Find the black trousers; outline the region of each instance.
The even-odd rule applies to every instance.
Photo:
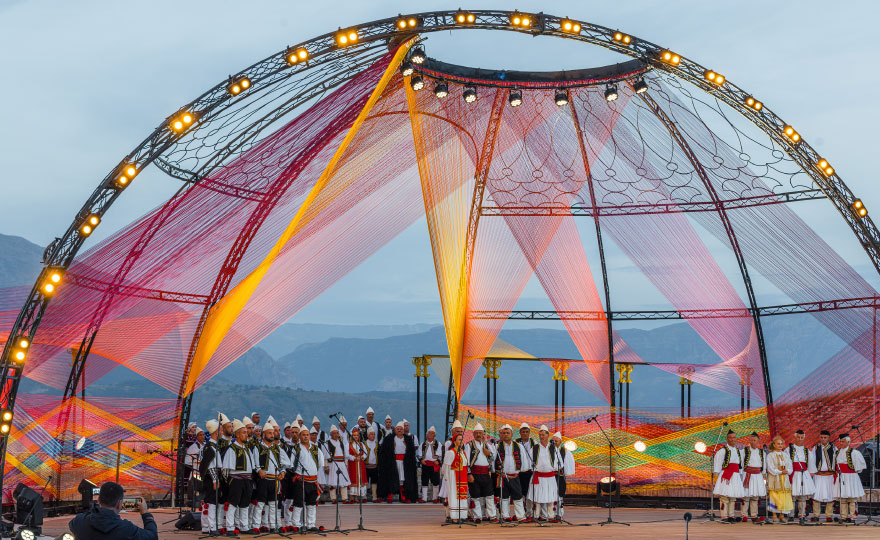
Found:
[[[311,482],[304,482],[302,478],[297,478],[293,483],[293,506],[300,508],[304,506],[312,506],[316,505],[318,496],[318,488],[316,484]]]
[[[526,471],[524,472],[520,472],[518,477],[520,481],[521,493],[526,494],[528,493],[529,485],[531,481],[532,477],[532,471]]]
[[[372,468],[366,468],[366,474],[370,484],[378,484],[378,470],[377,466]]]
[[[256,500],[263,503],[275,501],[279,482],[277,479],[266,478],[262,478],[257,481],[256,490]]]
[[[519,500],[523,498],[523,490],[520,482],[521,474],[520,477],[509,479],[505,477],[502,477],[502,486],[501,495],[504,499],[509,498],[514,501]]]
[[[253,482],[250,478],[238,477],[234,477],[230,480],[229,487],[229,492],[228,501],[230,506],[240,508],[247,508],[252,501],[253,487]]]
[[[204,491],[203,499],[206,503],[213,504],[217,504],[219,495],[220,495],[219,490],[215,490],[213,481],[211,479],[210,475],[208,475],[203,483]]]
[[[440,474],[438,470],[431,466],[422,465],[421,470],[421,483],[422,487],[426,487],[429,481],[434,486],[439,488],[440,484]]]
[[[566,493],[566,480],[565,476],[560,474],[561,475],[557,475],[558,492],[560,497],[564,497]]]
[[[469,491],[471,498],[489,497],[493,496],[493,487],[490,475],[488,474],[473,474],[474,482],[468,484],[469,486]]]
[[[285,500],[293,498],[293,483],[292,474],[286,473],[284,478],[281,482],[281,489]]]

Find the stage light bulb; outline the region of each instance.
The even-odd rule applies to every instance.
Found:
[[[464,90],[462,95],[466,103],[470,103],[474,102],[477,98],[477,90],[473,87],[469,87]]]
[[[634,91],[638,94],[642,94],[648,91],[648,86],[645,80],[641,78],[634,83],[633,87]]]
[[[246,79],[242,79],[240,85],[241,83],[242,88],[245,89],[249,88],[250,84],[250,83],[249,79],[245,78]]]
[[[43,289],[45,293],[50,294],[54,292],[55,287],[52,283],[48,283],[44,285]]]
[[[416,64],[422,64],[426,60],[426,56],[423,47],[415,47],[410,55],[410,61]]]
[[[414,18],[410,18],[408,21],[408,25],[411,27],[415,27],[417,24],[417,20]]]
[[[2,417],[3,422],[10,422],[13,416],[12,412],[7,410],[3,412]]]
[[[571,31],[572,27],[572,23],[569,21],[564,21],[562,26],[563,30],[570,31]]]
[[[8,433],[10,429],[8,424],[3,424],[1,425],[0,426],[0,431],[4,434]],[[21,535],[22,539],[27,540],[29,539],[25,535],[25,533],[31,531],[21,531]],[[33,540],[35,536],[31,532],[30,535],[29,540]]]
[[[424,88],[424,79],[420,76],[416,76],[411,78],[410,83],[411,87],[414,91],[418,91]]]
[[[509,105],[513,107],[517,107],[522,104],[522,93],[518,90],[512,90],[509,95],[508,102],[509,100]]]
[[[347,43],[348,41],[348,39],[346,35],[340,35],[338,38],[338,42],[343,45]]]
[[[178,131],[182,130],[184,126],[183,122],[179,120],[176,120],[173,124],[174,129]]]
[[[239,86],[237,85],[233,85],[231,89],[231,92],[234,94],[238,94],[240,91],[241,90]]]
[[[526,27],[529,26],[530,26],[530,19],[526,17],[522,19],[522,26]]]
[[[99,224],[100,220],[99,216],[93,215],[88,220],[91,225],[95,226]]]
[[[58,540],[76,540],[73,534],[71,533],[67,532],[55,539]]]
[[[857,209],[859,209],[863,207],[863,204],[861,200],[857,199],[853,202],[853,207]]]
[[[28,529],[20,529],[18,533],[20,540],[35,540],[36,536],[32,530]],[[8,432],[8,426],[2,426],[7,429],[3,431],[4,433]]]
[[[402,19],[398,21],[398,28],[403,29],[407,28],[406,27],[406,21]]]
[[[520,23],[520,17],[514,17],[512,21],[514,25],[519,25]]]
[[[826,176],[830,176],[834,174],[834,169],[830,165],[825,159],[821,159],[818,163],[818,166]]]
[[[348,37],[349,41],[353,42],[357,41],[358,37],[358,34],[355,32],[353,31],[349,33]]]
[[[92,231],[92,230],[91,226],[87,225],[84,225],[81,230],[81,233],[82,231],[83,235],[88,236]]]
[[[184,124],[191,124],[193,121],[193,117],[192,115],[187,113],[188,114],[184,114],[183,119]]]
[[[705,443],[701,441],[697,441],[694,446],[694,448],[697,452],[702,453],[706,451],[707,447]]]
[[[19,343],[19,347],[23,349],[27,349],[28,348],[30,344],[28,340],[26,339],[21,339]]]
[[[618,97],[618,94],[616,86],[612,85],[605,90],[604,95],[607,102],[615,101]]]
[[[414,71],[414,67],[412,63],[408,61],[404,61],[400,67],[400,71],[403,76],[408,76],[412,75]]]
[[[465,21],[465,15],[463,14],[458,14],[456,17],[456,21],[459,23],[464,23]]]
[[[555,102],[557,106],[566,106],[569,102],[569,98],[567,90],[561,90],[556,92],[555,97]]]
[[[633,445],[634,449],[639,452],[645,452],[647,448],[647,447],[646,443],[640,440],[637,440]]]
[[[448,84],[440,82],[435,85],[434,89],[434,93],[437,98],[445,98],[448,94]]]
[[[472,23],[475,21],[475,16],[472,14],[468,14],[467,17],[467,22]]]
[[[573,452],[577,450],[577,444],[572,440],[568,440],[563,444],[564,448],[570,452]]]
[[[305,49],[298,49],[296,53],[297,57],[301,60],[306,60],[308,57],[308,51]]]
[[[61,280],[61,276],[60,274],[56,272],[51,275],[50,278],[53,283],[59,283]]]
[[[137,173],[137,169],[133,166],[129,166],[125,169],[125,173],[128,177],[133,178]]]
[[[20,362],[24,360],[26,357],[26,355],[24,351],[17,351],[14,356],[16,360]]]

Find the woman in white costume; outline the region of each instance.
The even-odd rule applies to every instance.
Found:
[[[467,518],[469,506],[467,474],[468,470],[468,457],[464,449],[463,436],[460,432],[453,436],[451,449],[445,453],[441,474],[445,480],[447,505],[449,514],[446,521],[456,522]]]

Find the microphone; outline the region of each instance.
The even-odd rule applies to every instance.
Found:
[[[474,416],[471,410],[468,410],[468,417],[470,418],[474,418]]]
[[[690,512],[686,512],[683,516],[683,518],[685,522],[689,522],[692,518],[692,514]]]
[[[329,414],[329,418],[339,417],[337,416],[341,415],[341,411],[339,411],[337,412],[330,415]]]
[[[722,424],[722,426],[727,426],[728,424],[727,420],[726,422],[725,420]]]

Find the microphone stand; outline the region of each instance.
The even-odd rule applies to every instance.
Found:
[[[461,518],[461,512],[459,509],[459,518],[449,523],[444,523],[440,526],[457,525],[460,529],[463,524],[476,527],[476,523],[465,521]],[[463,434],[466,433],[467,426],[470,420],[474,416],[469,409],[462,432],[462,449],[464,444],[463,438]],[[453,443],[450,449],[456,453],[457,457],[460,457],[460,450],[455,448],[454,441],[454,436],[453,438]],[[469,493],[465,503],[465,507],[469,508]],[[456,497],[458,500],[457,485],[453,485],[450,489],[456,489]],[[447,505],[450,498],[447,496]],[[450,487],[447,488],[449,491]]]
[[[609,446],[609,472],[611,481],[608,488],[612,488],[613,484],[617,480],[614,476],[613,460],[612,449],[619,457],[619,453],[600,423],[597,416],[593,418],[593,420],[608,442]],[[616,521],[612,519],[613,495],[613,490],[609,489],[609,493],[608,509],[609,511],[607,520],[599,523],[599,525],[603,526],[607,524],[616,524],[630,526],[630,523]],[[620,485],[618,481],[618,487]]]
[[[562,508],[563,500],[562,494],[560,493],[559,486],[559,481],[557,478],[557,508],[556,517],[558,523],[564,523],[570,526],[574,526],[574,524],[566,520],[562,517],[560,513]],[[558,454],[560,458],[561,474],[558,475],[565,481],[565,470],[564,455],[563,457],[560,451]],[[580,524],[580,526],[590,526],[590,524],[586,523],[584,524]]]
[[[869,496],[867,518],[864,522],[855,524],[858,525],[865,525],[872,522],[872,526],[880,521],[880,520],[874,518],[872,513],[873,511],[873,494],[875,487],[876,469],[877,447],[875,447],[872,452],[872,459],[871,468],[869,469],[871,478],[871,483]],[[859,425],[854,426],[862,442],[862,447],[867,446]]]
[[[701,517],[706,519],[701,523],[714,522],[717,516],[714,513],[714,485],[715,481],[714,474],[714,459],[718,450],[717,448],[720,441],[720,437],[723,430],[728,424],[727,422],[722,422],[717,436],[715,445],[713,447],[714,450],[709,459],[710,469],[710,507]]]
[[[302,504],[301,525],[299,528],[299,534],[304,535],[309,532],[323,536],[327,535],[323,532],[318,530],[312,531],[307,531],[308,527],[307,508],[305,497],[305,482],[306,471],[302,462],[298,457],[296,464],[301,472],[301,500]],[[296,444],[301,446],[300,441]],[[299,453],[303,452],[300,448]]]
[[[280,459],[276,459],[275,464],[276,473],[273,482],[273,488],[275,496],[275,507],[274,511],[276,519],[275,524],[275,530],[270,529],[268,532],[255,536],[255,538],[258,538],[269,535],[277,535],[285,538],[289,538],[289,536],[280,532],[278,511],[279,493],[280,487],[278,481],[278,475],[281,470],[280,463]],[[271,460],[272,456],[272,447],[269,447],[269,456],[268,460]],[[280,447],[280,442],[279,445],[279,453],[283,451]]]
[[[334,454],[329,457],[330,461],[335,465],[336,473],[336,493],[337,500],[334,501],[336,509],[335,525],[334,529],[325,531],[327,533],[340,533],[346,535],[348,534],[348,530],[341,529],[339,508],[342,503],[338,500],[341,496],[340,485],[340,477],[343,473],[340,469],[338,462],[334,461],[335,455],[335,446],[334,449]],[[328,454],[331,439],[326,439],[325,443],[328,447]],[[342,440],[337,441],[342,445]]]
[[[513,521],[507,522],[504,517],[502,512],[500,511],[503,506],[504,497],[503,494],[503,486],[505,479],[510,480],[506,478],[506,473],[504,470],[504,462],[500,460],[500,468],[498,469],[499,477],[499,489],[500,487],[499,502],[501,508],[499,508],[500,522],[502,527],[514,527],[519,525],[518,521]],[[511,513],[514,501],[511,499],[508,504],[509,514]],[[519,444],[512,440],[511,453],[515,447],[512,445]],[[502,439],[500,442],[502,448],[505,443]],[[496,459],[498,455],[496,451]],[[516,481],[519,481],[518,476]]]
[[[366,489],[363,495],[359,493],[357,497],[358,499],[359,521],[357,528],[348,530],[345,532],[358,531],[379,532],[376,530],[368,529],[363,526],[363,512],[362,507],[364,497],[365,499]],[[358,485],[358,490],[365,489],[361,475],[361,467],[360,462],[366,463],[362,456],[365,452],[363,450],[363,443],[359,441],[358,444],[358,454],[356,462]]]

